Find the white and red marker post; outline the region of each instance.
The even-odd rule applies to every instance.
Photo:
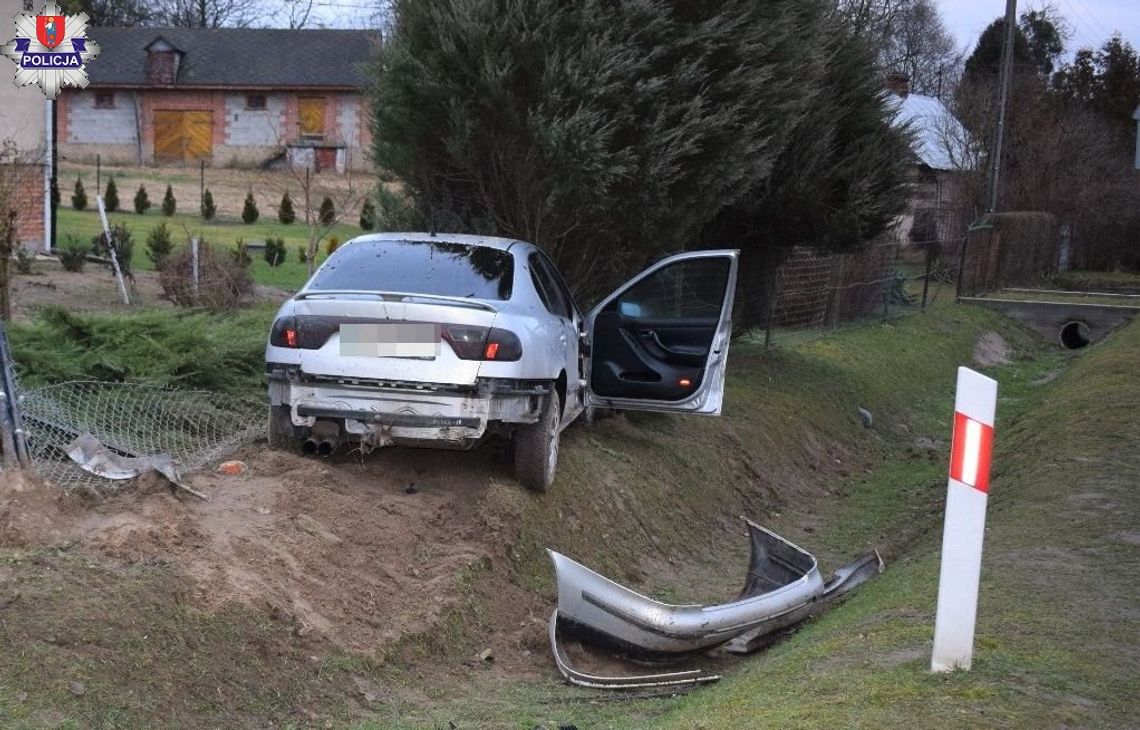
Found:
[[[958,370],[954,421],[934,640],[931,671],[942,672],[971,667],[993,438],[997,388],[997,381],[961,366]]]

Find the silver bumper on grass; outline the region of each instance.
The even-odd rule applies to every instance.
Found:
[[[825,604],[882,571],[883,563],[877,552],[868,553],[842,567],[826,582],[821,577],[815,557],[796,545],[747,519],[752,553],[744,589],[736,600],[716,605],[670,605],[643,596],[554,551],[548,551],[555,565],[559,605],[551,620],[550,637],[558,669],[569,682],[585,686],[630,687],[663,686],[710,681],[717,678],[699,671],[620,677],[590,676],[573,669],[558,645],[557,635],[560,631],[634,659],[654,661],[676,660],[722,645],[734,653],[749,653],[764,644],[763,638],[806,618]]]

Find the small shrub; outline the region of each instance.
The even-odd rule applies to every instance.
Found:
[[[243,239],[239,238],[236,242],[235,246],[230,252],[231,258],[234,265],[238,267],[248,269],[252,263],[252,259],[249,254],[248,249]]]
[[[135,212],[140,215],[145,213],[151,206],[148,195],[144,184],[140,184],[133,201]]]
[[[366,231],[372,231],[376,226],[376,210],[372,201],[368,198],[362,205],[360,216],[359,224],[361,228]]]
[[[71,195],[72,207],[76,210],[81,211],[86,209],[88,201],[86,193],[82,183],[81,178],[77,178],[72,197]]]
[[[133,279],[133,274],[131,268],[131,261],[133,250],[133,239],[128,227],[123,224],[115,224],[111,230],[111,240],[109,244],[105,235],[101,233],[93,239],[93,249],[99,255],[109,257],[111,249],[114,249],[121,273],[126,279]]]
[[[287,190],[283,195],[278,210],[278,220],[284,224],[292,224],[296,219],[296,215],[291,197]]]
[[[284,240],[280,238],[266,238],[263,254],[264,258],[271,267],[275,267],[285,262],[287,256],[286,245]]]
[[[259,218],[259,212],[252,191],[247,194],[244,203],[242,213],[242,219],[245,224],[254,224]]]
[[[302,243],[298,245],[297,254],[298,252],[298,262],[304,264],[308,262],[307,244]]]
[[[57,252],[58,258],[62,266],[66,271],[81,272],[85,265],[87,256],[91,251],[90,245],[73,235],[69,235],[66,242]]]
[[[333,236],[328,239],[325,246],[326,252],[326,256],[331,256],[335,251],[339,245],[339,241],[337,237]]]
[[[253,289],[253,281],[247,265],[238,264],[232,250],[229,255],[219,252],[205,241],[200,241],[198,255],[198,285],[194,287],[192,255],[188,247],[179,248],[170,255],[166,266],[160,273],[160,281],[165,297],[176,305],[187,307],[200,307],[215,311],[225,311],[237,308]],[[243,251],[245,245],[239,243]]]
[[[23,248],[19,248],[16,253],[16,270],[18,274],[27,275],[35,273],[35,256]]]
[[[120,203],[118,196],[117,189],[113,176],[110,176],[108,182],[104,196],[104,204],[106,212],[118,212]]]
[[[207,188],[204,193],[201,206],[201,215],[203,219],[208,221],[213,219],[216,214],[216,206],[211,191]]]
[[[176,210],[176,200],[170,184],[168,184],[161,206],[162,214],[167,217],[173,216]]]
[[[165,222],[152,229],[146,239],[146,254],[157,270],[162,271],[173,249],[170,232]]]
[[[320,223],[324,226],[331,226],[335,223],[336,217],[336,213],[335,206],[332,200],[329,196],[325,196],[320,206],[318,216]]]

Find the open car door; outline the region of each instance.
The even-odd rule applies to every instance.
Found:
[[[709,250],[676,254],[654,264],[604,299],[586,318],[586,331],[590,342],[586,366],[587,379],[586,404],[597,407],[719,415],[721,411],[739,250]]]

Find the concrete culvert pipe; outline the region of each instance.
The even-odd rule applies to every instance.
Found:
[[[1070,350],[1080,349],[1086,347],[1090,342],[1090,334],[1088,325],[1084,322],[1078,321],[1071,321],[1062,326],[1059,332],[1059,340],[1063,347]]]

